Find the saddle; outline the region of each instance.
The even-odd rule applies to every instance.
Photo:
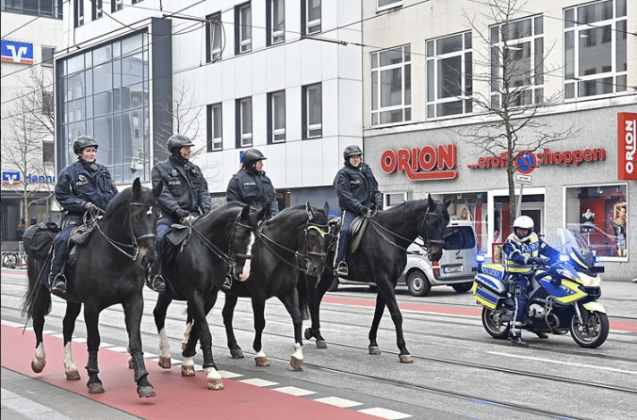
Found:
[[[351,254],[355,253],[359,247],[367,227],[368,223],[368,218],[364,216],[359,216],[355,218],[350,226],[349,235],[349,245],[348,252]]]
[[[188,242],[192,229],[190,225],[176,224],[172,224],[170,229],[166,234],[164,238],[163,255],[163,264],[170,265],[174,262],[183,248]],[[166,244],[172,245],[167,248]]]
[[[68,244],[69,251],[66,259],[65,266],[71,266],[75,263],[79,249],[85,244],[87,240],[91,235],[95,228],[95,224],[82,224],[84,225],[77,226],[71,233],[69,237]]]

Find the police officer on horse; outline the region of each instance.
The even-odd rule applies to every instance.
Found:
[[[341,209],[341,228],[339,233],[334,263],[334,275],[339,276],[348,276],[348,267],[345,261],[348,245],[349,226],[357,216],[368,213],[370,209],[382,210],[382,195],[378,188],[378,184],[369,165],[361,161],[362,151],[357,145],[345,147],[343,154],[345,160],[344,165],[337,174],[334,181],[334,187],[339,200],[339,205]]]
[[[98,144],[91,136],[81,136],[73,141],[73,150],[79,159],[65,168],[59,175],[55,190],[55,198],[66,213],[62,222],[62,229],[53,240],[54,249],[48,281],[52,292],[66,293],[66,278],[63,272],[63,267],[67,252],[69,238],[73,230],[78,226],[82,225],[85,213],[90,212],[104,211],[111,200],[117,195],[118,191],[107,168],[95,162]]]
[[[211,202],[207,183],[200,168],[196,165],[189,161],[194,145],[188,137],[176,133],[167,140],[167,148],[171,155],[168,159],[157,164],[152,170],[152,182],[154,187],[163,181],[164,187],[158,201],[163,214],[157,225],[156,249],[157,259],[151,268],[148,280],[150,289],[161,292],[165,290],[165,282],[160,272],[162,257],[163,239],[172,224],[181,223],[191,223],[198,217],[208,214],[211,210]]]

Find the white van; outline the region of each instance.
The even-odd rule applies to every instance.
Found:
[[[472,222],[452,220],[447,227],[443,235],[443,255],[440,261],[431,263],[422,248],[412,243],[408,248],[407,263],[402,275],[398,280],[398,285],[407,285],[409,292],[415,296],[425,296],[429,294],[431,287],[444,285],[450,286],[459,293],[465,293],[471,289],[475,273],[472,270],[477,252],[477,246],[475,233]],[[374,287],[374,283],[363,283],[337,278],[328,291],[336,291],[339,284],[366,284]]]

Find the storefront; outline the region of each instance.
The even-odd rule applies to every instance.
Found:
[[[637,272],[636,213],[637,184],[634,171],[635,122],[637,114],[624,114],[624,109],[611,108],[543,117],[547,126],[571,124],[576,128],[576,136],[547,145],[531,153],[530,167],[516,165],[516,195],[522,190],[521,213],[533,218],[537,234],[547,239],[555,229],[565,227],[582,233],[606,267],[606,278],[617,280],[631,280]],[[510,233],[511,221],[505,156],[489,156],[468,142],[463,142],[454,128],[434,128],[426,130],[394,133],[365,137],[365,160],[372,165],[388,206],[406,200],[425,198],[429,192],[437,199],[451,199],[449,211],[454,219],[473,221],[480,251],[498,260],[498,247]]]

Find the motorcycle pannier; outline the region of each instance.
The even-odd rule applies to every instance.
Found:
[[[53,239],[59,231],[56,223],[50,222],[46,223],[40,223],[30,226],[25,232],[23,236],[23,243],[25,251],[29,257],[39,260],[44,260],[47,258]]]

